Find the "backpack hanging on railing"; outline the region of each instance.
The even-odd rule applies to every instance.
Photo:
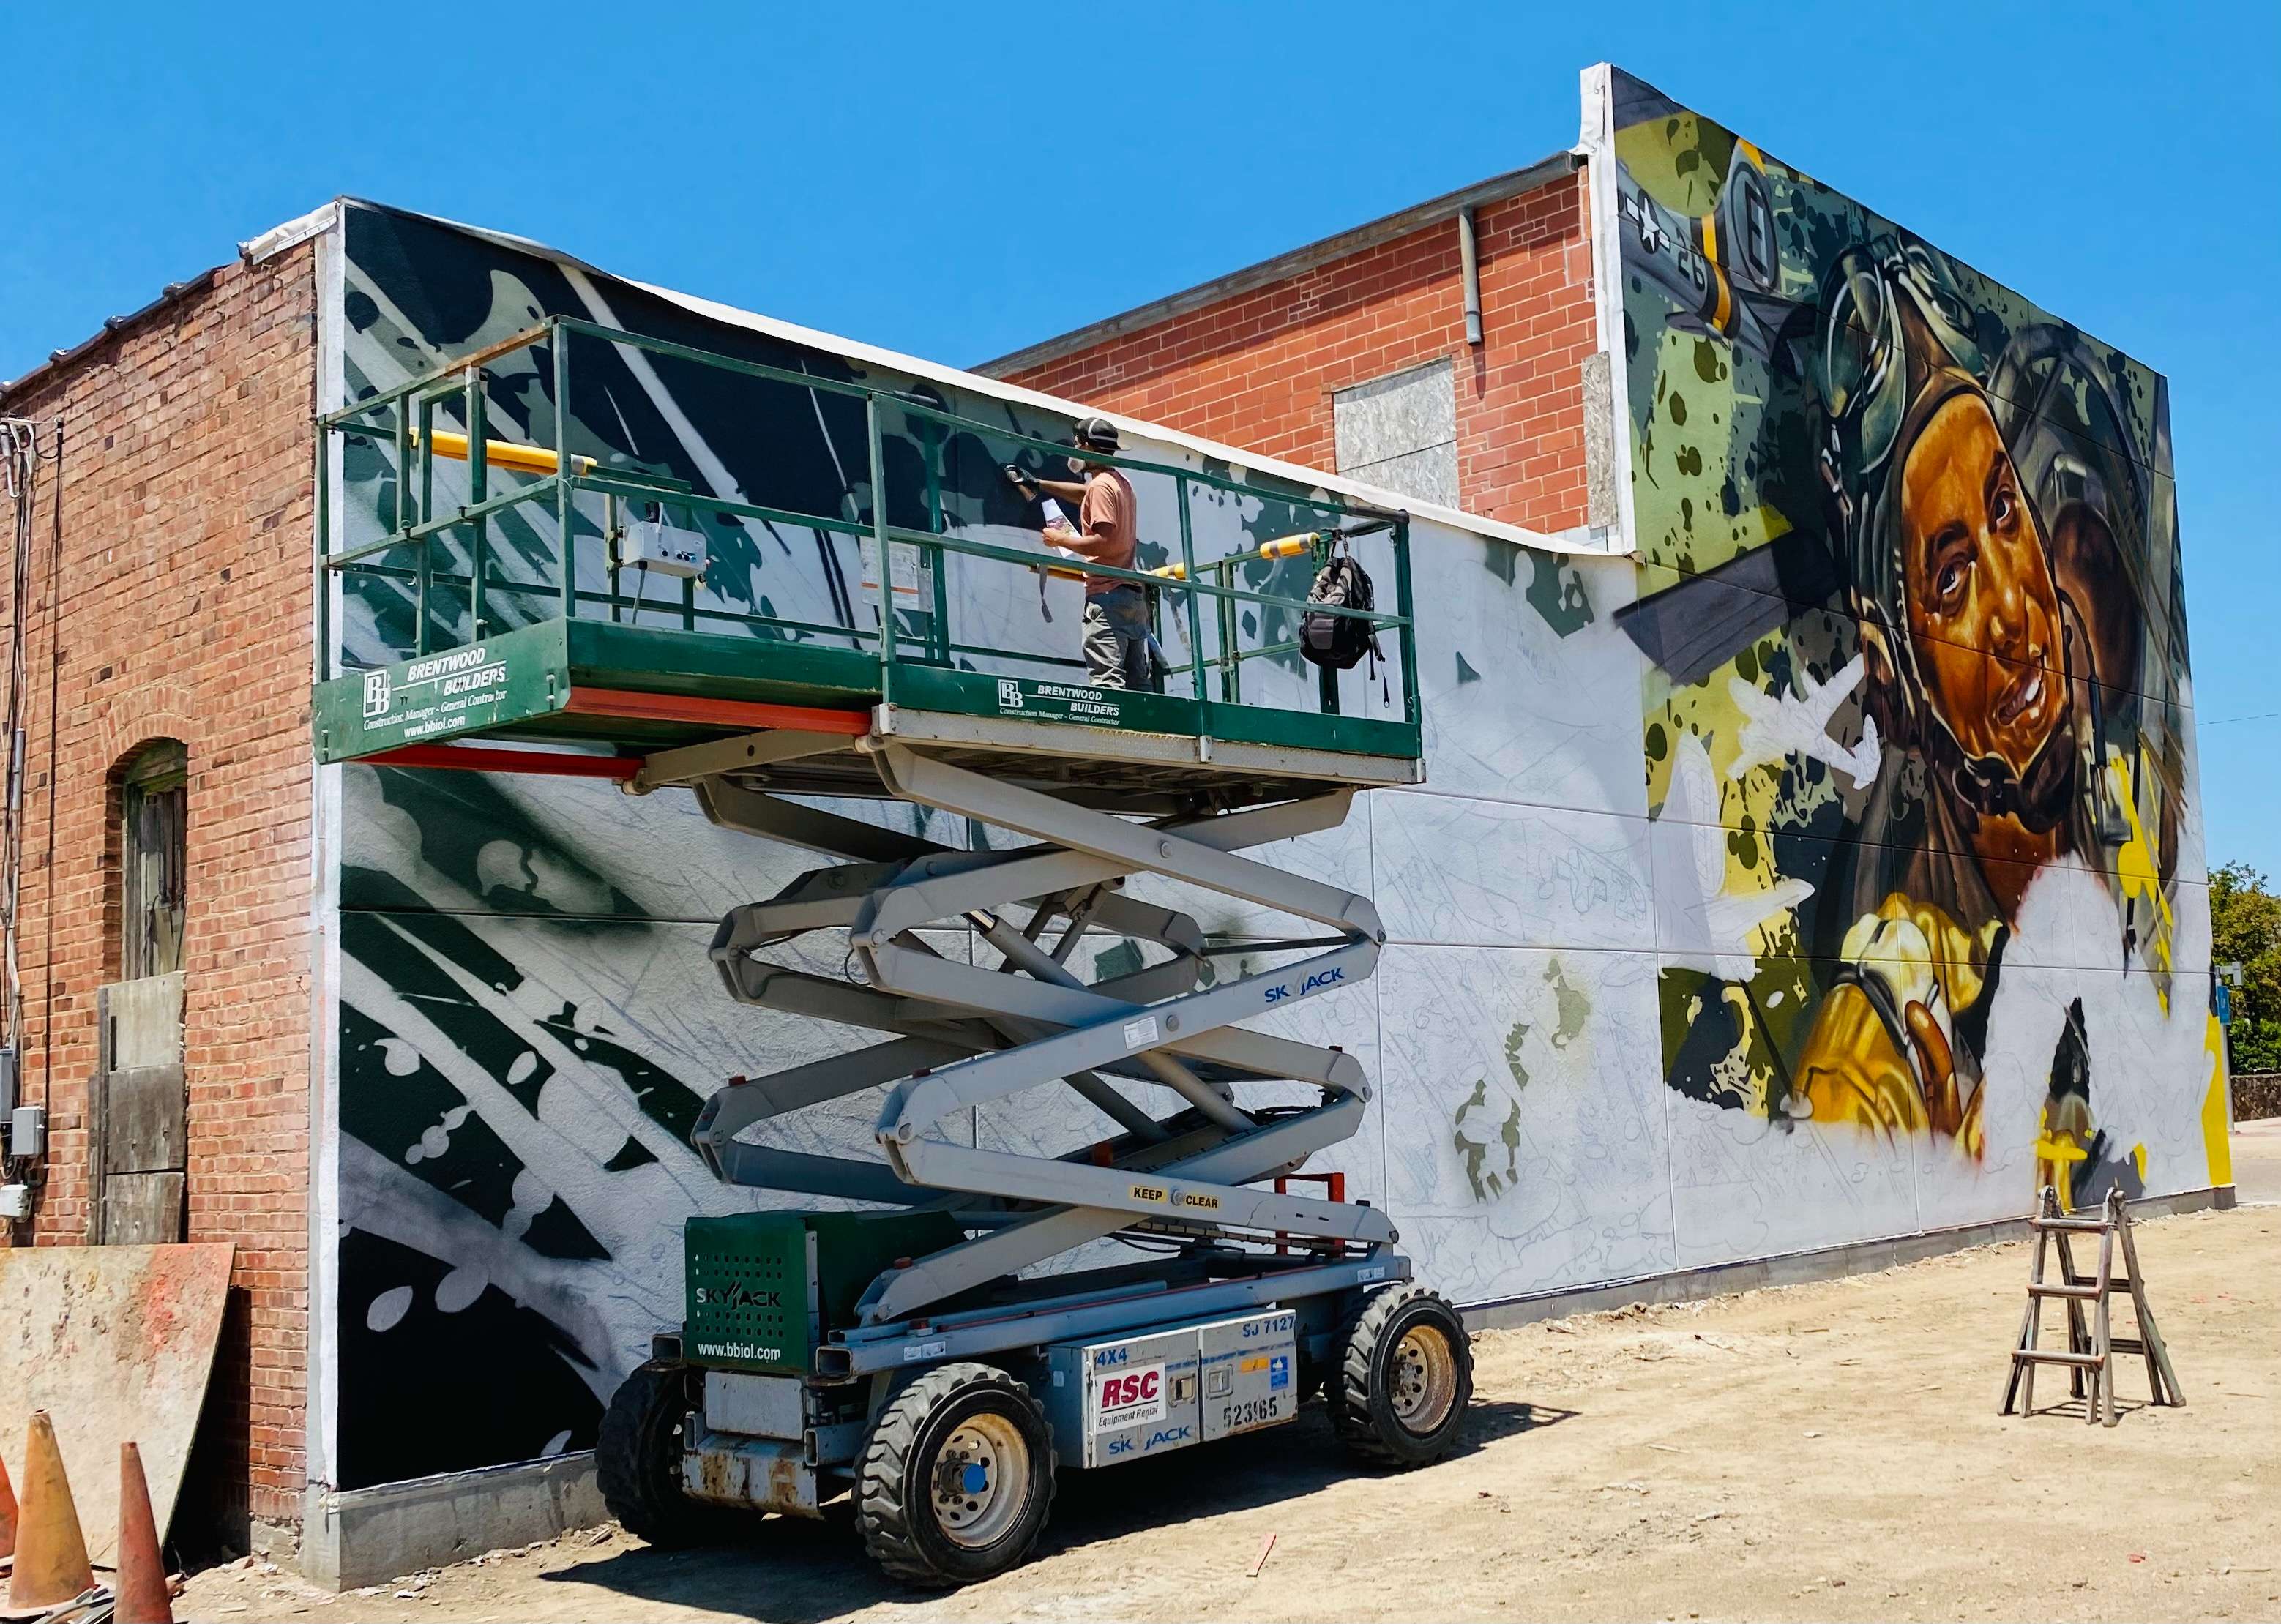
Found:
[[[1311,607],[1301,616],[1298,652],[1310,662],[1334,670],[1350,669],[1368,655],[1372,674],[1386,685],[1379,667],[1383,658],[1373,623],[1354,615],[1322,613]],[[1375,609],[1373,583],[1342,537],[1334,543],[1332,554],[1319,571],[1308,593],[1309,605],[1365,611]]]

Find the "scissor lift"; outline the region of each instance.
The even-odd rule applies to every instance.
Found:
[[[580,450],[560,408],[553,448],[490,436],[492,368],[552,367],[555,403],[569,402],[573,350],[644,351],[740,375],[758,387],[831,388],[862,401],[873,492],[885,490],[882,419],[897,412],[1033,457],[1068,448],[962,417],[907,392],[838,383],[562,318],[320,421],[326,436],[395,447],[393,499],[376,536],[321,561],[321,603],[361,574],[417,606],[404,657],[319,683],[313,710],[321,759],[604,777],[637,794],[685,786],[714,824],[831,860],[721,920],[710,953],[728,995],[751,1006],[878,1033],[867,1047],[723,1085],[696,1121],[693,1147],[723,1182],[831,1202],[688,1222],[685,1320],[618,1389],[599,1440],[601,1489],[626,1527],[661,1545],[719,1538],[738,1510],[816,1516],[847,1495],[874,1558],[897,1577],[932,1585],[984,1578],[1023,1560],[1046,1520],[1055,1471],[1109,1465],[1287,1421],[1319,1390],[1340,1436],[1374,1465],[1419,1465],[1455,1447],[1472,1388],[1466,1334],[1448,1302],[1414,1283],[1390,1218],[1304,1164],[1361,1127],[1372,1086],[1352,1055],[1244,1025],[1363,981],[1373,971],[1385,932],[1369,899],[1247,855],[1264,844],[1336,828],[1359,790],[1420,777],[1404,515],[1276,491],[1318,516],[1315,548],[1382,537],[1397,608],[1364,615],[1399,643],[1400,714],[1346,715],[1327,677],[1307,709],[1244,702],[1241,664],[1290,652],[1239,631],[1239,607],[1298,609],[1303,594],[1238,585],[1240,566],[1293,552],[1290,537],[1198,560],[1189,489],[1258,495],[1237,478],[1116,458],[1177,492],[1178,562],[1128,573],[1185,617],[1189,659],[1168,675],[1189,692],[1101,694],[1072,680],[970,668],[949,630],[944,561],[954,553],[1034,570],[1044,556],[962,534],[937,498],[949,472],[929,461],[925,528],[891,524],[887,511],[809,514],[719,498]],[[870,626],[810,627],[722,608],[688,584],[668,627],[628,617],[623,513],[652,505],[868,541],[878,563]],[[1253,971],[1229,978],[1195,916],[1127,891],[1138,875],[1303,921],[1311,934],[1243,942]],[[876,1159],[760,1143],[777,1118],[879,1090]],[[823,802],[886,797],[987,826],[989,842],[961,850],[896,831]],[[1109,1131],[1051,1155],[995,1148],[970,1125],[992,1108]],[[553,537],[553,579],[495,570],[490,528],[512,509]],[[893,599],[893,548],[930,560],[933,609],[916,615]],[[845,946],[839,977],[780,962],[771,952],[815,932]],[[1088,936],[1138,946],[1088,983]],[[437,499],[437,459],[465,461],[464,490]],[[1055,1089],[1087,1108],[1063,1119],[1039,1110]],[[971,962],[942,949],[947,932],[977,943]]]

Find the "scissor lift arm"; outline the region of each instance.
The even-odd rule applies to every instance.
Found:
[[[1115,1232],[1147,1223],[1210,1239],[1246,1232],[1384,1247],[1396,1236],[1380,1210],[1250,1187],[1354,1133],[1370,1087],[1350,1054],[1242,1029],[1233,1023],[1368,978],[1384,932],[1367,899],[1242,856],[1243,849],[1337,826],[1352,801],[1350,789],[1240,811],[1140,824],[882,743],[869,746],[884,786],[897,798],[1032,838],[1037,845],[965,853],[718,779],[695,786],[715,823],[848,859],[800,877],[771,900],[730,910],[711,951],[726,988],[741,1001],[896,1034],[870,1047],[724,1087],[705,1107],[692,1138],[718,1177],[818,1195],[942,1204],[987,1223],[987,1233],[879,1277],[860,1309],[865,1326],[888,1326]],[[1152,873],[1332,927],[1328,950],[1237,980],[1200,988],[1204,939],[1191,916],[1123,895],[1115,888],[1136,873]],[[955,1115],[1058,1081],[1123,1131],[1110,1152],[1046,1158],[955,1143],[939,1130]],[[766,1150],[738,1137],[772,1117],[888,1085],[877,1136],[901,1191],[891,1191],[877,1162]],[[1086,930],[1109,932],[1167,950],[1164,961],[1088,987],[1067,965]],[[853,978],[839,981],[769,962],[764,950],[823,928],[847,931]],[[1266,1117],[1245,1110],[1233,1098],[1237,1083],[1289,1080],[1316,1085],[1320,1103]],[[1002,957],[995,971],[957,962],[929,947],[923,932],[969,928]],[[1119,1087],[1145,1080],[1173,1091],[1195,1127],[1155,1117]]]

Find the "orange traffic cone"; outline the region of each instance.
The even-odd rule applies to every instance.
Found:
[[[13,1553],[18,1506],[4,1459],[0,1458],[0,1558],[8,1557]]]
[[[128,1441],[120,1447],[120,1531],[115,1580],[115,1624],[174,1624],[168,1585],[147,1483],[136,1444]]]
[[[10,1609],[21,1611],[48,1607],[73,1598],[92,1586],[93,1577],[81,1531],[51,1422],[44,1411],[35,1411],[31,1417],[24,1468],[26,1475],[9,1597]]]

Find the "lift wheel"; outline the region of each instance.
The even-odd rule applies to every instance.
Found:
[[[942,1589],[994,1577],[1025,1560],[1047,1521],[1055,1483],[1051,1428],[1027,1387],[993,1365],[963,1362],[936,1368],[907,1386],[880,1415],[869,1437],[857,1489],[857,1521],[870,1555],[887,1574],[913,1584]]]
[[[1447,1455],[1460,1439],[1473,1388],[1473,1365],[1468,1334],[1458,1312],[1446,1298],[1420,1286],[1404,1283],[1370,1295],[1345,1329],[1340,1365],[1326,1383],[1326,1396],[1335,1431],[1350,1451],[1370,1465],[1398,1470],[1423,1465]]]

